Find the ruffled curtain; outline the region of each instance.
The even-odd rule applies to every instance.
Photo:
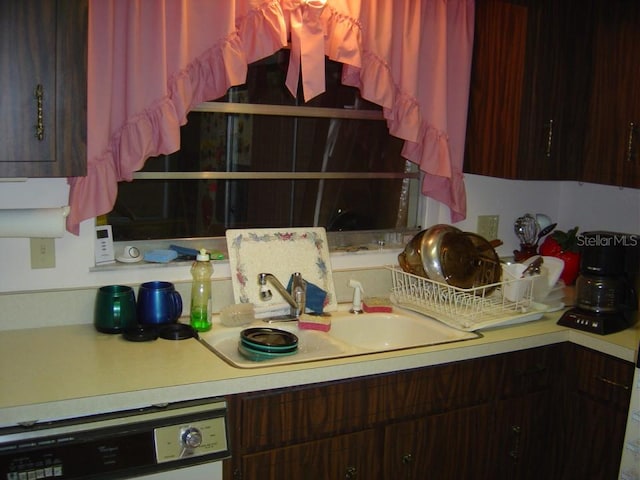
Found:
[[[87,133],[88,176],[69,178],[71,214],[67,217],[67,230],[78,235],[80,221],[111,212],[117,196],[117,181],[131,181],[133,172],[141,169],[148,157],[176,152],[180,147],[179,128],[186,123],[187,112],[200,103],[223,96],[229,87],[245,83],[248,64],[275,52],[291,41],[292,55],[286,85],[294,92],[301,77],[306,101],[324,90],[324,55],[344,64],[343,83],[360,88],[363,97],[382,106],[391,133],[405,140],[404,155],[425,173],[422,192],[450,206],[453,222],[465,218],[466,206],[462,169],[473,33],[474,0],[256,0],[92,0],[89,4],[89,39]]]

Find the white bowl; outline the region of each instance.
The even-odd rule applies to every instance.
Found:
[[[564,261],[558,258],[549,256],[542,256],[543,260],[540,275],[534,279],[533,288],[533,299],[538,302],[544,301],[558,281],[564,268]],[[538,257],[537,255],[526,260],[522,265],[528,265]]]

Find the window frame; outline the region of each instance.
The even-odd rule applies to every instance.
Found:
[[[133,180],[189,180],[216,179],[271,180],[374,179],[403,179],[416,180],[410,184],[407,205],[409,222],[414,223],[403,228],[372,230],[342,231],[327,231],[330,252],[352,252],[402,248],[407,239],[420,230],[418,214],[420,209],[420,195],[419,188],[421,176],[418,166],[407,161],[411,171],[405,172],[288,172],[284,171],[268,172],[231,172],[211,171],[189,172],[180,171],[168,172],[146,172],[138,171],[133,174]],[[190,111],[214,113],[330,118],[384,121],[383,111],[348,108],[333,108],[296,105],[289,106],[281,105],[209,101],[195,107]],[[167,248],[173,244],[196,249],[203,248],[222,252],[227,258],[225,237],[194,237],[192,238],[176,238],[120,241],[114,242],[116,251],[130,245],[137,246],[141,251]],[[99,266],[95,269],[109,269],[109,266]],[[125,265],[130,268],[137,264]]]
[[[416,165],[412,172],[361,172],[357,173],[335,172],[223,172],[216,171],[196,172],[137,172],[133,173],[133,179],[155,180],[216,179],[244,179],[298,180],[315,179],[396,179],[400,178],[419,179],[420,175]],[[385,121],[382,111],[300,106],[287,106],[249,103],[221,102],[205,102],[192,109],[193,112],[282,116],[324,118],[332,118]]]

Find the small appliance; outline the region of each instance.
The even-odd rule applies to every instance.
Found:
[[[579,239],[581,256],[579,276],[576,281],[576,306],[563,314],[557,324],[593,333],[604,335],[626,329],[637,321],[638,309],[638,299],[637,294],[640,275],[639,271],[640,255],[640,235],[603,231],[585,232]]]

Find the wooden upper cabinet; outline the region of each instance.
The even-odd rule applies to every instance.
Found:
[[[637,86],[640,79],[640,2],[629,0],[600,0],[589,2],[574,0],[483,0],[476,3],[475,37],[465,157],[465,172],[507,178],[530,180],[574,180],[623,186],[640,187],[640,90]]]
[[[523,91],[517,178],[533,180],[559,180],[576,179],[581,169],[583,143],[587,120],[587,104],[584,99],[588,97],[590,82],[589,77],[593,23],[592,2],[577,2],[570,0],[531,0],[530,7],[526,70]]]
[[[5,0],[0,3],[0,177],[44,177],[77,176],[86,175],[86,83],[87,63],[87,0]]]
[[[553,180],[575,178],[579,169],[587,109],[585,97],[589,84],[585,79],[589,70],[590,9],[581,5],[578,9],[574,1],[534,0],[485,0],[476,3],[475,37],[465,160],[465,172],[508,178]]]
[[[508,178],[516,178],[519,143],[519,136],[526,54],[529,8],[525,5],[499,0],[487,0],[476,3],[476,17],[467,132],[465,154],[465,172]]]
[[[598,0],[598,22],[594,33],[593,66],[591,88],[589,99],[589,129],[586,136],[584,167],[580,180],[590,182],[640,188],[640,3],[633,0]]]

